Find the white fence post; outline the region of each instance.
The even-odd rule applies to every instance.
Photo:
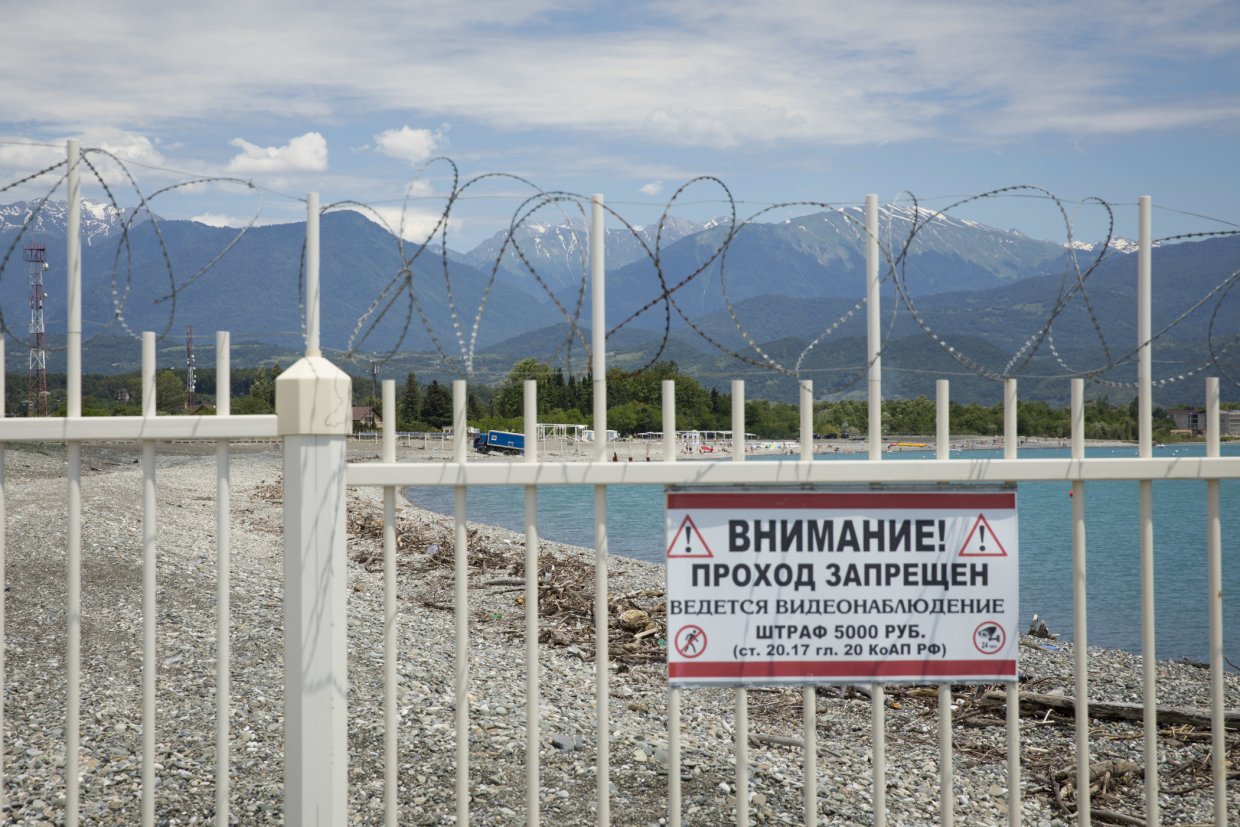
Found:
[[[953,713],[953,699],[950,681],[938,684],[938,697],[939,727],[940,827],[952,827],[954,823],[954,777],[952,717]],[[936,380],[936,460],[945,461],[950,459],[950,388],[948,380]],[[1005,394],[1005,421],[1014,423],[1015,419],[1007,416],[1008,400]]]
[[[598,720],[597,793],[599,827],[611,825],[611,748],[610,675],[608,671],[611,662],[607,623],[607,485],[595,485],[594,490],[594,637],[595,705]],[[590,200],[590,288],[591,360],[594,394],[594,462],[607,462],[607,357],[606,268],[604,254],[603,195],[595,195]]]
[[[803,766],[803,813],[805,827],[818,827],[818,791],[817,704],[816,686],[808,685],[802,687]],[[813,463],[813,389],[812,380],[804,379],[799,381],[800,445],[800,462]]]
[[[668,704],[668,827],[681,827],[682,820],[681,767],[681,696],[679,687],[669,685]],[[662,394],[662,419],[664,462],[673,462],[677,460],[678,444],[676,428],[675,399],[675,380],[663,380],[661,384]]]
[[[1022,797],[1020,785],[1020,683],[1015,680],[1006,686],[1005,711],[1007,746],[1008,824],[1012,827],[1020,825],[1022,817]],[[1018,429],[1018,390],[1016,377],[1008,377],[1004,383],[1004,459],[1017,459],[1019,438]]]
[[[351,382],[348,376],[322,357],[319,347],[318,196],[312,193],[308,198],[306,274],[307,318],[306,355],[275,380],[278,432],[284,442],[285,756],[285,824],[338,825],[347,823],[347,746],[345,481],[346,439],[351,427]]]
[[[157,583],[156,575],[158,532],[157,527],[155,440],[145,439],[141,441],[142,491],[142,542],[143,546],[142,589],[143,660],[142,779],[141,817],[143,827],[153,827],[155,820],[156,679],[157,664],[156,629]],[[156,383],[156,340],[154,332],[146,331],[142,336],[142,416],[152,420],[157,414]]]
[[[540,715],[539,711],[540,687],[538,627],[539,547],[537,524],[537,485],[527,485],[524,489],[525,557],[524,581],[525,593],[526,693],[526,791],[527,811],[526,822],[529,827],[537,827],[540,823],[539,780]],[[526,463],[537,463],[539,459],[537,436],[537,380],[525,380],[523,388],[523,399],[525,458]]]
[[[1077,797],[1077,822],[1080,827],[1087,827],[1091,824],[1090,785],[1088,666],[1087,638],[1086,539],[1085,504],[1085,482],[1077,476],[1071,483],[1073,537],[1074,683],[1076,696],[1075,709],[1075,746]],[[1071,380],[1071,452],[1073,460],[1083,460],[1085,456],[1084,382],[1080,377]]]
[[[1154,584],[1154,541],[1152,480],[1140,480],[1139,485],[1139,551],[1141,578],[1143,688],[1144,698],[1144,782],[1147,826],[1156,827],[1160,822],[1159,800],[1156,657]],[[1152,261],[1151,210],[1151,196],[1140,196],[1138,204],[1139,245],[1138,258],[1138,414],[1139,456],[1144,459],[1152,458],[1152,416],[1151,265]]]
[[[735,689],[735,731],[736,771],[735,780],[736,824],[740,827],[749,827],[749,787],[748,744],[749,734],[747,688],[742,686]],[[743,380],[733,380],[731,384],[732,461],[741,463],[746,458],[745,419],[745,388]]]
[[[868,194],[865,203],[866,239],[867,334],[868,388],[868,457],[872,462],[882,459],[881,388],[881,330],[877,195]],[[871,687],[872,745],[872,772],[873,776],[872,803],[875,827],[886,827],[886,811],[885,692],[882,683],[873,683]]]
[[[66,446],[68,470],[66,558],[67,601],[66,662],[66,738],[65,771],[66,790],[65,827],[75,827],[79,822],[80,789],[79,766],[80,718],[81,566],[81,441],[69,441]],[[66,186],[68,201],[67,228],[67,294],[66,361],[67,419],[81,417],[81,296],[80,145],[76,139],[66,143],[68,168]]]
[[[230,785],[229,776],[230,754],[231,662],[231,544],[230,532],[231,514],[230,446],[228,440],[219,440],[216,447],[217,567],[217,613],[216,772],[216,827],[230,827]],[[230,335],[223,330],[216,334],[216,416],[225,417],[230,415],[231,375],[230,368]]]
[[[1214,827],[1224,827],[1227,822],[1227,784],[1226,739],[1224,712],[1223,597],[1222,586],[1220,480],[1212,479],[1207,481],[1207,534],[1208,606],[1210,650],[1211,712],[1211,763],[1214,799]],[[1207,441],[1206,456],[1213,459],[1220,457],[1220,402],[1218,377],[1208,377],[1206,383]]]

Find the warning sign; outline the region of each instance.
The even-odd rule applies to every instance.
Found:
[[[963,486],[920,490],[846,489],[667,489],[667,622],[673,643],[668,648],[669,681],[675,685],[749,685],[932,681],[1014,681],[1017,673],[1019,594],[1016,494],[1014,488]]]
[[[1002,650],[1006,642],[1006,636],[1002,625],[992,621],[983,621],[974,632],[974,644],[978,651],[985,655],[992,655]]]
[[[706,650],[707,640],[705,632],[701,627],[694,625],[685,625],[678,630],[675,637],[675,649],[680,656],[687,659],[692,659],[701,656]]]
[[[680,525],[679,529],[672,535],[666,554],[670,558],[713,558],[713,554],[698,530],[690,515],[686,514]]]
[[[984,514],[979,514],[958,553],[959,557],[1004,557],[1008,555],[987,520]]]

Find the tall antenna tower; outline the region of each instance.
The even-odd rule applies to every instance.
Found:
[[[29,369],[27,415],[44,417],[48,415],[48,401],[44,315],[44,303],[47,297],[44,287],[44,273],[48,268],[45,245],[39,242],[31,242],[24,247],[24,258],[29,266],[31,316],[29,325],[30,343],[28,365]]]
[[[187,371],[186,376],[186,400],[185,407],[187,412],[193,411],[197,407],[196,390],[195,362],[193,348],[193,325],[187,325],[186,332]]]

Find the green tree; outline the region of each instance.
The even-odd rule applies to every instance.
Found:
[[[539,413],[550,410],[552,406],[547,398],[552,376],[551,367],[533,358],[525,358],[515,364],[503,384],[494,396],[492,407],[496,415],[504,417],[518,417],[523,414],[524,384],[525,380],[534,380],[538,383],[537,392]]]
[[[661,411],[643,402],[635,401],[629,401],[609,409],[607,416],[608,427],[626,435],[643,432],[660,430]]]
[[[174,371],[167,369],[156,374],[156,393],[157,407],[161,412],[183,414],[187,395],[184,380],[176,375]]]
[[[899,399],[888,400],[883,403],[884,413],[884,432],[896,435],[925,435],[934,433],[935,425],[935,403],[923,395],[911,400]]]
[[[441,428],[452,424],[453,400],[451,391],[434,379],[427,388],[422,407],[422,420],[433,428]]]
[[[401,392],[398,407],[397,425],[399,430],[413,430],[415,424],[421,420],[422,399],[422,389],[416,378],[415,373],[410,371]]]
[[[273,377],[267,373],[267,369],[259,368],[255,373],[247,388],[246,392],[233,400],[231,408],[232,413],[241,414],[265,414],[274,412],[274,400],[275,390]]]

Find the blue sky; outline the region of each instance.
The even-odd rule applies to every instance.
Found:
[[[873,192],[890,201],[907,191],[939,209],[964,196],[1016,184],[1041,185],[1072,203],[1095,195],[1119,204],[1119,233],[1134,237],[1136,196],[1154,196],[1156,236],[1240,226],[1240,4],[1232,0],[1045,2],[817,2],[773,0],[755,4],[671,0],[619,3],[548,0],[296,2],[70,2],[5,4],[0,42],[5,78],[0,87],[0,182],[45,166],[71,135],[128,160],[148,192],[190,176],[238,176],[263,188],[262,222],[296,220],[304,213],[296,198],[318,190],[324,202],[351,199],[376,205],[394,222],[405,192],[413,193],[408,233],[415,236],[440,209],[449,182],[443,165],[422,166],[436,154],[454,158],[465,177],[496,171],[524,175],[543,189],[602,194],[633,223],[651,223],[676,187],[696,175],[718,175],[743,203],[742,216],[772,202],[803,199],[847,206]],[[525,189],[503,180],[484,184],[454,213],[449,244],[464,249],[505,225]],[[237,225],[253,211],[253,197],[234,186],[208,184],[161,196],[153,206],[161,215]],[[957,215],[1060,240],[1066,232],[1049,201],[1008,197],[971,204]],[[676,212],[696,220],[725,212],[716,189],[697,186]],[[1097,240],[1102,223],[1086,208],[1074,231],[1078,239]],[[3,202],[40,194],[28,187],[0,193]]]

